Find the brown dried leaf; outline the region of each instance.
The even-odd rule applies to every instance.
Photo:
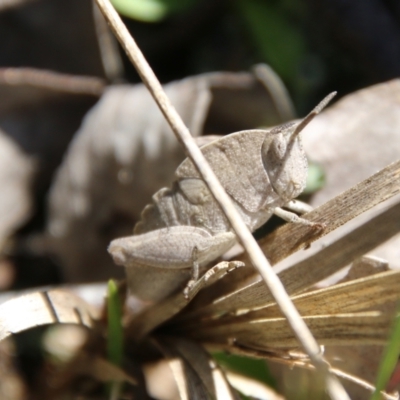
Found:
[[[313,291],[292,298],[296,307],[303,316],[316,336],[322,344],[335,344],[340,345],[359,342],[357,344],[383,344],[386,339],[392,318],[392,313],[364,313],[359,311],[378,309],[380,305],[392,303],[398,299],[400,286],[400,271],[389,271]],[[276,304],[273,303],[261,309],[236,316],[215,317],[211,319],[202,318],[200,330],[198,320],[192,323],[184,318],[171,326],[172,331],[178,330],[209,343],[220,343],[224,341],[228,346],[230,341],[250,348],[263,349],[274,347],[292,347],[297,345],[295,339]],[[356,325],[351,326],[353,317]]]
[[[380,305],[394,302],[398,299],[400,286],[400,270],[385,272],[320,289],[311,291],[301,295],[292,297],[292,300],[299,311],[301,315],[318,315],[339,314],[356,312],[368,310],[379,310]],[[254,320],[269,318],[278,318],[283,316],[276,303],[272,303],[253,311],[250,311],[241,316],[235,317],[225,317],[221,323],[227,323],[250,322]],[[207,321],[203,321],[203,326],[207,326]],[[240,309],[235,310],[240,315]]]
[[[70,292],[74,295],[80,298],[89,304],[92,308],[101,308],[104,304],[104,298],[107,291],[107,283],[93,283],[91,284],[87,284],[65,285],[57,286],[57,289]],[[18,297],[32,293],[32,289],[28,289],[24,290],[20,290],[3,292],[0,295],[0,305],[5,302],[17,297]],[[49,289],[48,287],[42,287],[34,289],[37,292],[41,292],[45,291]]]

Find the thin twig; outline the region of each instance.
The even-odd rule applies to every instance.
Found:
[[[104,72],[109,82],[117,82],[122,81],[124,71],[123,62],[118,48],[118,44],[107,23],[94,0],[93,2],[93,17],[96,35],[103,67]]]
[[[248,253],[252,263],[263,278],[293,330],[296,336],[315,366],[325,373],[327,390],[333,399],[344,400],[349,398],[339,381],[335,377],[328,373],[328,363],[324,360],[320,347],[291,301],[282,284],[265,257],[251,233],[245,224],[198,147],[187,128],[164,92],[161,85],[143,55],[112,5],[108,0],[95,0],[100,8],[137,71],[165,117],[173,131],[184,147],[188,155],[196,167],[207,186],[226,216],[238,238]]]
[[[0,68],[0,84],[14,86],[28,86],[75,94],[89,95],[98,96],[102,94],[105,86],[105,82],[102,78],[64,74],[46,70],[23,67],[17,68],[9,67],[7,68]]]

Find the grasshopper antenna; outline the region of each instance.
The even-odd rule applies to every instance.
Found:
[[[314,117],[320,113],[328,104],[337,93],[336,90],[328,95],[300,122],[293,133],[292,138],[296,137],[311,121]]]

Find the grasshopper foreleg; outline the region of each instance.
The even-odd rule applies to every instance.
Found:
[[[319,230],[325,228],[325,225],[320,223],[310,221],[300,217],[296,214],[292,212],[283,209],[277,206],[274,210],[274,214],[286,221],[292,223],[300,224],[312,227]]]
[[[302,214],[307,213],[313,210],[313,207],[306,203],[299,200],[292,200],[283,206],[289,210],[298,214]]]

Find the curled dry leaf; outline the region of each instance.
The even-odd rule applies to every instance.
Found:
[[[59,286],[58,289],[70,292],[74,295],[80,298],[89,304],[93,307],[97,308],[101,308],[103,306],[105,293],[107,292],[107,283],[94,283],[90,284],[85,284],[67,285]],[[5,302],[17,297],[28,294],[32,293],[32,289],[28,289],[24,290],[20,290],[3,292],[0,295],[0,305]],[[39,292],[43,292],[49,289],[48,287],[39,287],[33,291]]]
[[[94,327],[94,321],[99,318],[99,312],[94,308],[80,298],[69,292],[55,289],[50,291],[36,292],[18,297],[10,300],[0,305],[0,341],[13,334],[39,326],[57,323],[80,324],[89,327]]]

